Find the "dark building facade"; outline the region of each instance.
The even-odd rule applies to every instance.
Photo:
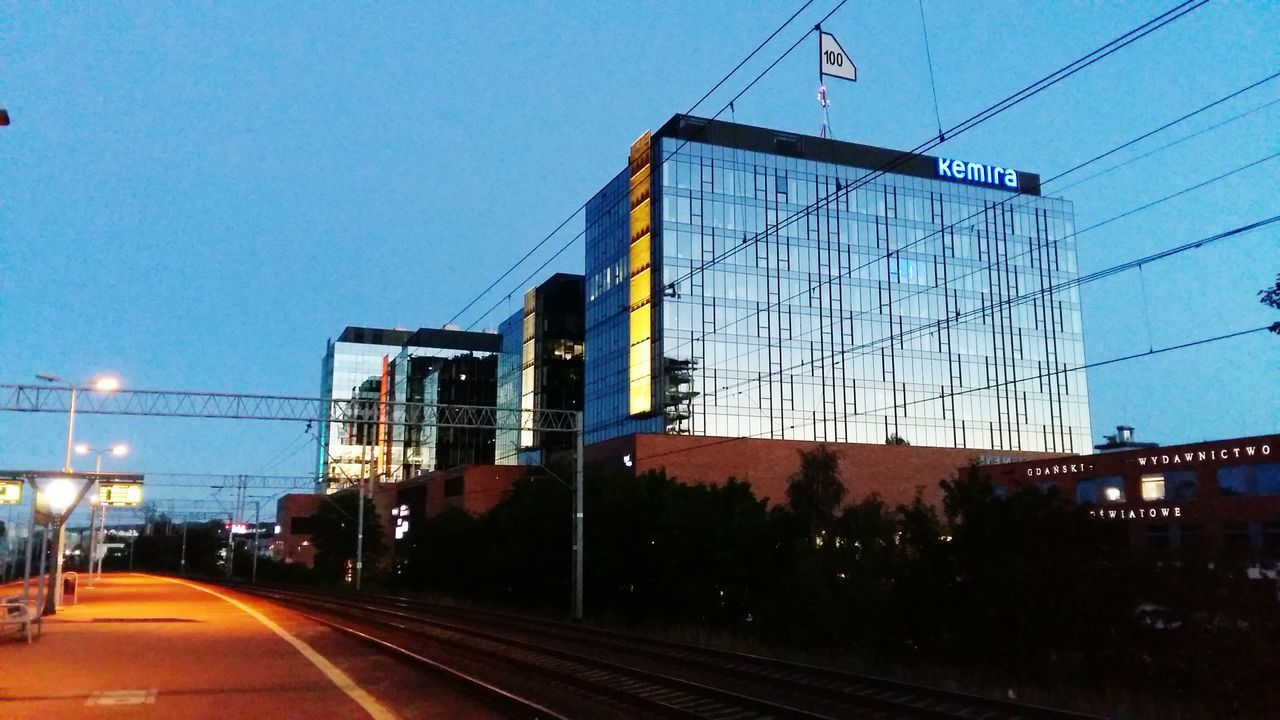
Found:
[[[499,361],[498,402],[500,409],[519,410],[520,428],[498,429],[498,464],[534,464],[543,462],[547,456],[572,449],[574,441],[572,433],[541,431],[533,427],[531,410],[581,411],[583,407],[584,344],[584,280],[582,275],[559,273],[527,292],[522,308],[500,325],[503,349]]]
[[[1127,524],[1132,546],[1176,550],[1213,550],[1251,561],[1274,561],[1280,559],[1280,435],[1259,436],[1170,446],[1151,446],[1102,452],[1096,454],[987,466],[980,472],[1004,492],[1030,486],[1057,493],[1089,508],[1090,512],[1099,522]]]

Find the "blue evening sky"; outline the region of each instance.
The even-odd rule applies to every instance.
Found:
[[[37,371],[81,379],[113,371],[128,388],[317,395],[324,342],[347,325],[438,327],[624,166],[629,142],[694,102],[802,3],[702,2],[641,3],[9,3],[0,8],[0,97],[13,119],[0,133],[0,382],[29,383]],[[938,154],[1053,174],[1280,69],[1280,4],[1216,1],[942,147]],[[1280,233],[1273,227],[1082,288],[1087,357],[1093,361],[1263,325],[1280,318],[1256,300],[1280,269]],[[1173,5],[1172,0],[1116,3],[926,0],[942,123],[949,126]],[[1140,439],[1170,443],[1274,432],[1280,427],[1280,336],[1263,334],[1107,367],[1089,373],[1094,439],[1123,421],[1137,426]],[[860,67],[858,84],[829,81],[836,138],[893,148],[911,148],[937,132],[916,0],[850,3],[826,23]],[[1243,113],[1243,117],[1068,190],[1080,228],[1278,152],[1279,110],[1277,80],[1056,185],[1066,184]],[[299,423],[83,415],[76,436],[93,443],[129,442],[135,454],[106,468],[146,472],[307,474],[315,453]],[[1267,217],[1277,211],[1277,160],[1269,160],[1204,188],[1079,237],[1080,269],[1088,272]],[[816,135],[816,40],[810,38],[736,103],[733,120]],[[66,416],[0,413],[0,466],[57,468],[62,462]],[[818,0],[761,55],[697,111],[710,116],[837,2]],[[520,281],[582,226],[575,222],[461,321],[495,327],[523,291]],[[203,489],[162,489],[157,481],[148,497],[229,498]],[[582,270],[580,243],[541,273]]]

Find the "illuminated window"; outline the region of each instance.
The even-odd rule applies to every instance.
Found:
[[[1124,479],[1119,476],[1106,476],[1095,478],[1085,478],[1078,481],[1076,485],[1076,497],[1078,503],[1094,503],[1123,502],[1125,498],[1124,489]]]
[[[1150,474],[1141,476],[1141,489],[1142,499],[1146,501],[1165,500],[1165,480],[1163,474]]]

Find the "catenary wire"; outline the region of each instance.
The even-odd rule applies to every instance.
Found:
[[[992,212],[1013,201],[1024,197],[1024,193],[1017,192],[989,207],[985,207],[959,220],[944,225],[912,242],[888,252],[884,256],[877,255],[874,259],[821,281],[816,286],[771,303],[741,317],[722,327],[718,326],[709,331],[703,330],[701,335],[675,344],[675,350],[691,345],[696,341],[705,340],[708,335],[726,330],[760,313],[769,311],[816,289],[820,289],[834,282],[851,276],[858,271],[879,263],[882,260],[888,261],[890,257],[941,235],[947,230],[971,230],[971,226],[961,228],[963,224]],[[1280,72],[1240,89],[1186,114],[1173,121],[1168,122],[1153,130],[1149,131],[1095,156],[1089,160],[1079,163],[1043,182],[1046,186],[1093,163],[1110,156],[1117,151],[1129,146],[1215,107],[1226,101],[1276,78]],[[1032,200],[1028,199],[1023,201],[1019,207],[1025,207]],[[1210,182],[1222,178],[1213,178]],[[1071,186],[1080,185],[1081,181]],[[1153,153],[1163,148],[1157,148]],[[672,282],[668,287],[677,283]],[[1136,212],[1144,207],[1132,211]],[[1198,189],[1198,186],[1189,189]],[[948,285],[952,280],[948,279]]]
[[[955,125],[944,133],[947,140],[970,130],[1107,57],[1123,48],[1201,7],[1210,0],[1189,0],[1134,28]],[[833,203],[842,196],[864,186],[946,141],[938,138],[932,138],[910,150],[897,153],[893,159],[865,173],[848,185],[837,182],[837,189],[803,209],[757,232],[750,238],[744,238],[743,242],[689,270],[664,286],[677,285],[753,245],[768,236]]]
[[[777,371],[783,373],[794,371],[808,365],[834,361],[846,354],[859,352],[848,360],[863,357],[886,343],[898,342],[921,335],[927,335],[952,323],[957,323],[994,313],[1008,307],[1067,290],[1179,254],[1269,226],[1280,220],[1280,214],[1178,246],[1149,256],[1076,277],[1063,283],[1048,286],[1014,297],[979,306],[933,322],[917,326],[855,346],[844,349],[825,357],[805,362]],[[745,384],[760,381],[755,379],[721,387],[716,392],[732,390]]]
[[[969,130],[1082,70],[1209,2],[1209,0],[1188,0],[1129,31],[956,125],[939,136],[897,155],[895,159],[861,176],[854,185],[842,187],[812,205],[760,231],[749,242],[745,237],[743,242],[724,254],[711,258],[664,287],[669,287],[684,281],[693,275],[736,254],[767,235],[787,226],[833,202],[842,194],[850,192],[889,172],[923,152],[936,147],[946,140]],[[715,119],[808,37],[807,33],[799,39],[722,108],[710,119]],[[526,279],[526,284],[551,262],[566,251],[596,223],[590,223],[557,250],[555,254]],[[505,295],[467,327],[473,327],[500,306],[504,301]],[[686,139],[666,157],[672,157],[692,140]],[[818,23],[826,20],[844,5],[843,0]]]
[[[1273,159],[1279,154],[1272,154],[1118,214],[1071,233],[1059,240],[1068,240],[1207,186]],[[746,314],[722,327],[717,327],[710,331],[703,331],[702,336],[677,343],[673,349],[677,350],[706,339],[708,335],[725,331],[749,318],[795,299],[812,291],[804,290],[760,309]],[[957,277],[950,277],[940,286],[923,288],[901,298],[895,299],[895,303],[905,302],[924,293],[933,292],[976,274],[989,271],[991,265],[987,263]],[[866,309],[849,316],[844,316],[797,335],[788,336],[786,340],[802,340],[813,333],[832,329],[838,324],[855,321],[874,310]],[[852,273],[878,263],[908,247],[904,246],[887,254],[822,281],[815,286],[819,288],[838,280],[850,277]],[[838,356],[851,351],[847,349],[826,356],[775,371],[771,370],[756,381]],[[960,224],[997,208],[1018,196],[1013,196],[989,208],[984,209],[952,225],[953,231]],[[1035,247],[1005,258],[1006,263],[1031,254]],[[731,357],[728,361],[740,359],[759,350],[755,347]],[[909,244],[914,245],[940,232],[934,231],[920,240]],[[897,335],[882,337],[878,342],[892,341]],[[973,230],[972,226],[967,226],[962,230]],[[731,387],[741,386],[740,382]]]
[[[1208,344],[1235,338],[1270,329],[1271,325],[1239,331],[1108,359],[1059,369],[1032,376],[1003,381],[944,395],[957,395],[993,389],[1006,385],[1049,377],[1061,374],[1081,371]],[[776,432],[773,429],[759,433],[718,439],[699,445],[674,449],[653,454],[638,459],[648,462],[655,459],[727,444],[739,441],[772,435]],[[915,400],[852,414],[846,414],[839,419],[846,419],[858,414],[870,414],[899,407],[903,405],[940,400],[942,396]],[[817,424],[814,422],[799,422],[786,426],[783,431]]]
[[[537,243],[518,260],[454,315],[446,324],[455,322],[477,302],[486,295],[556,235],[586,208],[588,203],[584,202],[579,206],[554,229]],[[811,5],[814,0],[807,0],[804,4],[724,76],[709,90],[690,107],[686,114],[691,113],[726,82],[788,26],[806,9]],[[487,316],[491,310],[480,317],[476,322]],[[560,255],[559,251],[551,259]],[[524,282],[515,287],[522,287]]]

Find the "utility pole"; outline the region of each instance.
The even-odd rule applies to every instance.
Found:
[[[253,538],[253,550],[252,563],[251,582],[256,582],[256,571],[258,563],[259,547],[260,515],[260,500],[254,499],[255,511],[255,522]]]
[[[189,522],[189,518],[184,520],[182,528],[182,539],[180,563],[180,575],[185,575],[187,540],[187,526]]]
[[[355,569],[355,588],[358,592],[361,588],[363,560],[364,518],[364,491],[365,477],[368,472],[368,464],[366,460],[364,448],[362,446],[362,466],[358,485],[357,532],[357,539]]]
[[[584,521],[583,482],[584,414],[579,410],[575,415],[575,446],[574,499],[574,549],[573,620],[580,622],[583,618],[583,565],[584,543],[583,526]]]

